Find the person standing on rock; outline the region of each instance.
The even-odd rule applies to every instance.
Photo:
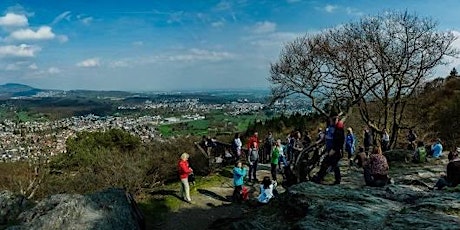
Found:
[[[345,140],[344,125],[342,121],[340,121],[338,115],[333,113],[330,117],[330,127],[334,127],[334,131],[332,134],[332,143],[331,150],[327,154],[321,165],[319,172],[311,180],[316,183],[321,183],[326,175],[329,168],[333,169],[335,177],[335,181],[334,184],[340,184],[341,178],[340,169],[338,163],[342,157],[342,153]]]
[[[272,152],[273,146],[275,143],[272,132],[270,131],[265,139],[263,153],[261,161],[262,163],[266,163],[269,162]]]
[[[259,159],[259,155],[257,146],[257,142],[253,142],[249,149],[248,159],[249,169],[249,173],[248,177],[249,181],[257,181],[256,173]]]
[[[382,134],[382,138],[381,143],[382,151],[385,152],[389,150],[389,146],[390,138],[388,132],[388,130],[387,129],[383,129]]]
[[[250,149],[252,145],[254,145],[255,142],[255,148],[259,149],[259,145],[260,141],[258,137],[258,132],[254,132],[253,136],[250,137],[248,141],[247,146],[248,150]]]
[[[279,166],[279,161],[281,154],[283,151],[283,149],[281,145],[281,141],[279,138],[276,142],[275,146],[273,149],[271,157],[271,172],[272,178],[275,182],[277,180],[276,175],[277,169],[278,164]]]
[[[235,161],[239,161],[241,156],[242,150],[241,152],[242,147],[242,143],[240,138],[240,134],[238,133],[236,133],[232,142],[231,146],[233,155],[235,156]]]
[[[389,171],[389,166],[386,157],[383,155],[380,147],[374,147],[371,155],[370,153],[369,159],[364,166],[364,177],[366,185],[374,187],[380,187],[384,186],[388,183],[389,179],[388,175]]]
[[[180,177],[181,185],[180,195],[185,201],[190,203],[191,202],[190,193],[190,189],[188,179],[189,175],[193,172],[193,169],[189,167],[188,158],[189,160],[189,154],[185,153],[183,153],[180,158],[178,165],[179,177]]]
[[[366,128],[364,131],[364,138],[363,143],[366,154],[368,154],[369,156],[370,147],[372,144],[372,136],[371,132],[369,128]]]
[[[242,167],[242,165],[241,161],[238,161],[235,166],[233,170],[233,179],[234,185],[233,200],[239,202],[243,201],[242,200],[242,198],[241,194],[243,189],[244,179],[247,173],[247,171],[246,169]]]
[[[345,144],[345,149],[347,153],[349,162],[350,167],[352,164],[352,160],[351,158],[353,157],[355,150],[355,139],[352,128],[350,126],[347,130],[347,134]]]

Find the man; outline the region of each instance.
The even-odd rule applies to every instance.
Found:
[[[364,146],[364,149],[367,155],[369,155],[370,147],[372,144],[372,135],[369,128],[366,128],[364,131],[364,138],[363,142]]]
[[[270,160],[270,156],[272,152],[273,146],[275,143],[273,142],[275,142],[271,131],[270,131],[265,139],[264,145],[263,154],[261,158],[262,163],[266,163]]]
[[[334,171],[335,179],[334,184],[340,184],[341,178],[340,169],[338,165],[339,162],[342,157],[342,153],[345,140],[344,124],[339,119],[337,114],[331,114],[330,119],[330,128],[333,127],[334,131],[332,134],[331,149],[325,154],[327,154],[321,165],[320,170],[313,178],[312,181],[316,183],[321,183],[326,175],[329,168],[330,168]],[[326,146],[328,140],[326,138]]]
[[[415,150],[415,145],[416,147],[415,141],[417,140],[417,136],[413,130],[411,129],[410,128],[407,136],[407,140],[409,143],[408,150]]]
[[[294,165],[296,161],[304,147],[302,143],[301,137],[301,133],[298,131],[294,133],[294,136],[292,148],[292,159],[291,163],[294,163]]]
[[[439,189],[439,190],[447,186],[450,187],[455,187],[459,185],[460,183],[460,159],[458,155],[459,155],[460,151],[460,147],[457,147],[456,151],[452,151],[449,155],[451,160],[450,161],[447,165],[447,169],[446,171],[447,175],[445,174],[441,174],[441,177],[433,188],[434,189]]]

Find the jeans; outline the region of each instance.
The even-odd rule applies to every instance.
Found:
[[[255,179],[253,180],[257,179],[256,174],[257,167],[258,163],[258,161],[253,161],[255,162],[251,162],[253,163],[249,165],[249,169],[248,178],[250,182],[251,178]]]
[[[271,172],[272,180],[276,181],[277,177],[276,179],[276,175],[277,165],[272,163],[271,164]]]
[[[284,155],[280,155],[279,158],[278,166],[280,170],[281,168],[281,163],[283,163],[285,167],[286,166],[288,165],[285,155],[284,157]]]
[[[188,178],[183,178],[185,179],[181,179],[181,185],[180,196],[187,201],[191,201],[190,194],[190,190],[189,185]]]

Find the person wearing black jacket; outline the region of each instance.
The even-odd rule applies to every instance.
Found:
[[[316,183],[321,183],[328,172],[329,167],[334,171],[335,179],[334,184],[340,184],[341,180],[341,176],[340,169],[338,164],[343,155],[343,148],[345,140],[345,136],[344,125],[342,121],[340,121],[337,115],[333,114],[330,118],[331,124],[335,125],[335,129],[333,135],[333,143],[332,148],[327,154],[321,165],[319,172],[311,180]]]

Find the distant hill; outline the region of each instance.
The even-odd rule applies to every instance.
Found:
[[[38,93],[38,92],[42,92],[44,90],[34,88],[30,86],[22,84],[12,83],[6,83],[8,84],[0,85],[0,97],[3,98],[17,97],[24,96],[32,96]]]

